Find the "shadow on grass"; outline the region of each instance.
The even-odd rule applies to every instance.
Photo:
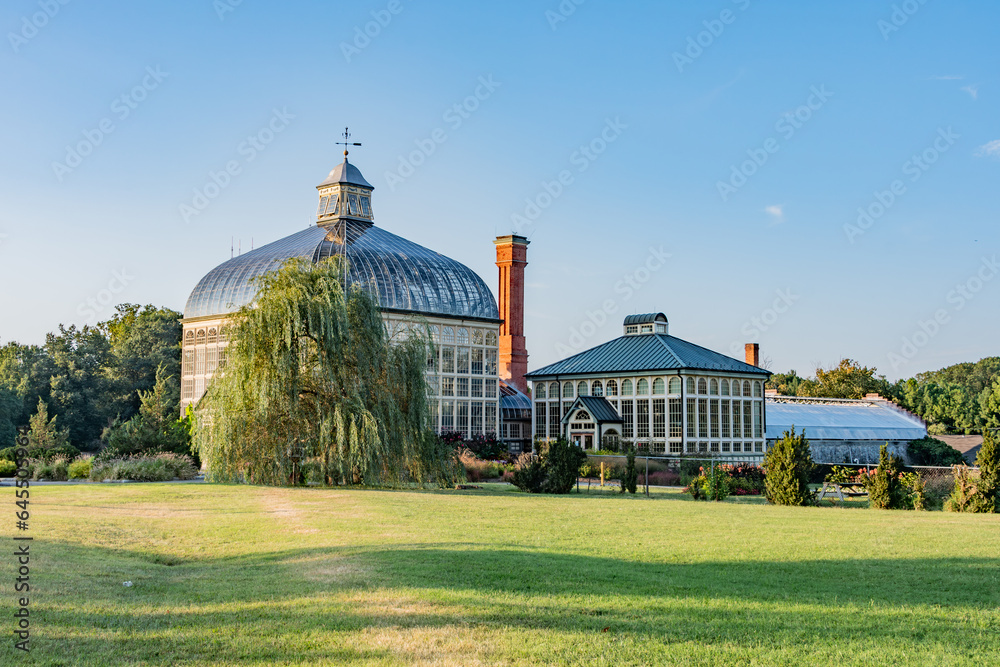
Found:
[[[251,556],[185,562],[141,552],[97,548],[38,541],[31,548],[59,566],[48,587],[55,595],[37,594],[38,652],[69,664],[116,664],[120,657],[169,665],[225,656],[235,662],[329,661],[340,662],[390,660],[387,650],[349,647],[364,643],[356,633],[374,626],[427,629],[487,627],[495,631],[544,629],[566,633],[617,633],[637,642],[695,642],[707,645],[751,644],[782,652],[812,645],[830,648],[853,642],[951,652],[964,655],[1000,654],[1000,560],[983,558],[890,559],[732,562],[645,562],[517,548],[487,550],[476,544],[391,545],[384,548],[299,549]],[[359,602],[382,596],[414,600],[413,610],[389,614]],[[132,588],[121,587],[124,579],[135,581]]]

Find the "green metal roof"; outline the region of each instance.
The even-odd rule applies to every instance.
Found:
[[[563,360],[528,373],[526,377],[530,379],[548,377],[633,372],[653,372],[687,370],[753,374],[769,376],[771,372],[663,333],[623,336]]]
[[[622,423],[623,420],[606,399],[602,397],[586,396],[579,396],[564,417],[562,423],[568,423],[570,415],[577,409],[582,407],[588,412],[596,423]]]

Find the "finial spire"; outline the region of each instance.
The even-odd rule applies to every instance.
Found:
[[[350,141],[351,135],[348,127],[345,127],[345,130],[342,136],[344,137],[345,141],[341,142],[336,142],[337,145],[345,145],[344,156],[346,162],[349,152],[347,149],[348,146],[361,146],[361,143],[351,143]]]

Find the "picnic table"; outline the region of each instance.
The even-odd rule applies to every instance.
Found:
[[[863,484],[856,482],[824,482],[822,488],[818,493],[817,498],[817,502],[821,501],[829,494],[831,498],[835,497],[839,498],[842,502],[848,498],[869,496]]]

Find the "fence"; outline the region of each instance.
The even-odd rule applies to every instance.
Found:
[[[745,456],[719,456],[711,457],[671,456],[657,456],[635,455],[637,472],[644,468],[644,472],[639,472],[642,476],[645,495],[649,496],[649,461],[664,462],[665,467],[674,468],[681,472],[685,463],[695,464],[700,463],[700,468],[708,468],[709,472],[714,474],[715,465],[760,465],[764,459],[764,454]],[[620,461],[624,466],[626,459],[626,455],[604,455],[588,454],[588,459],[612,459]],[[577,484],[579,490],[579,478]]]
[[[764,454],[747,456],[732,456],[698,457],[682,456],[656,456],[636,455],[636,467],[642,477],[645,495],[649,495],[649,461],[662,462],[667,468],[675,468],[680,472],[683,468],[685,463],[700,463],[702,468],[708,468],[709,472],[714,474],[715,465],[761,465],[764,460]],[[821,482],[827,471],[834,466],[870,470],[878,466],[874,464],[859,464],[816,462],[817,472],[824,468],[820,479],[812,480]],[[951,474],[952,466],[904,466],[903,471],[918,471],[926,473]],[[588,454],[588,459],[607,459],[614,460],[624,466],[626,455],[606,455]],[[580,484],[578,480],[577,486],[579,491]]]

